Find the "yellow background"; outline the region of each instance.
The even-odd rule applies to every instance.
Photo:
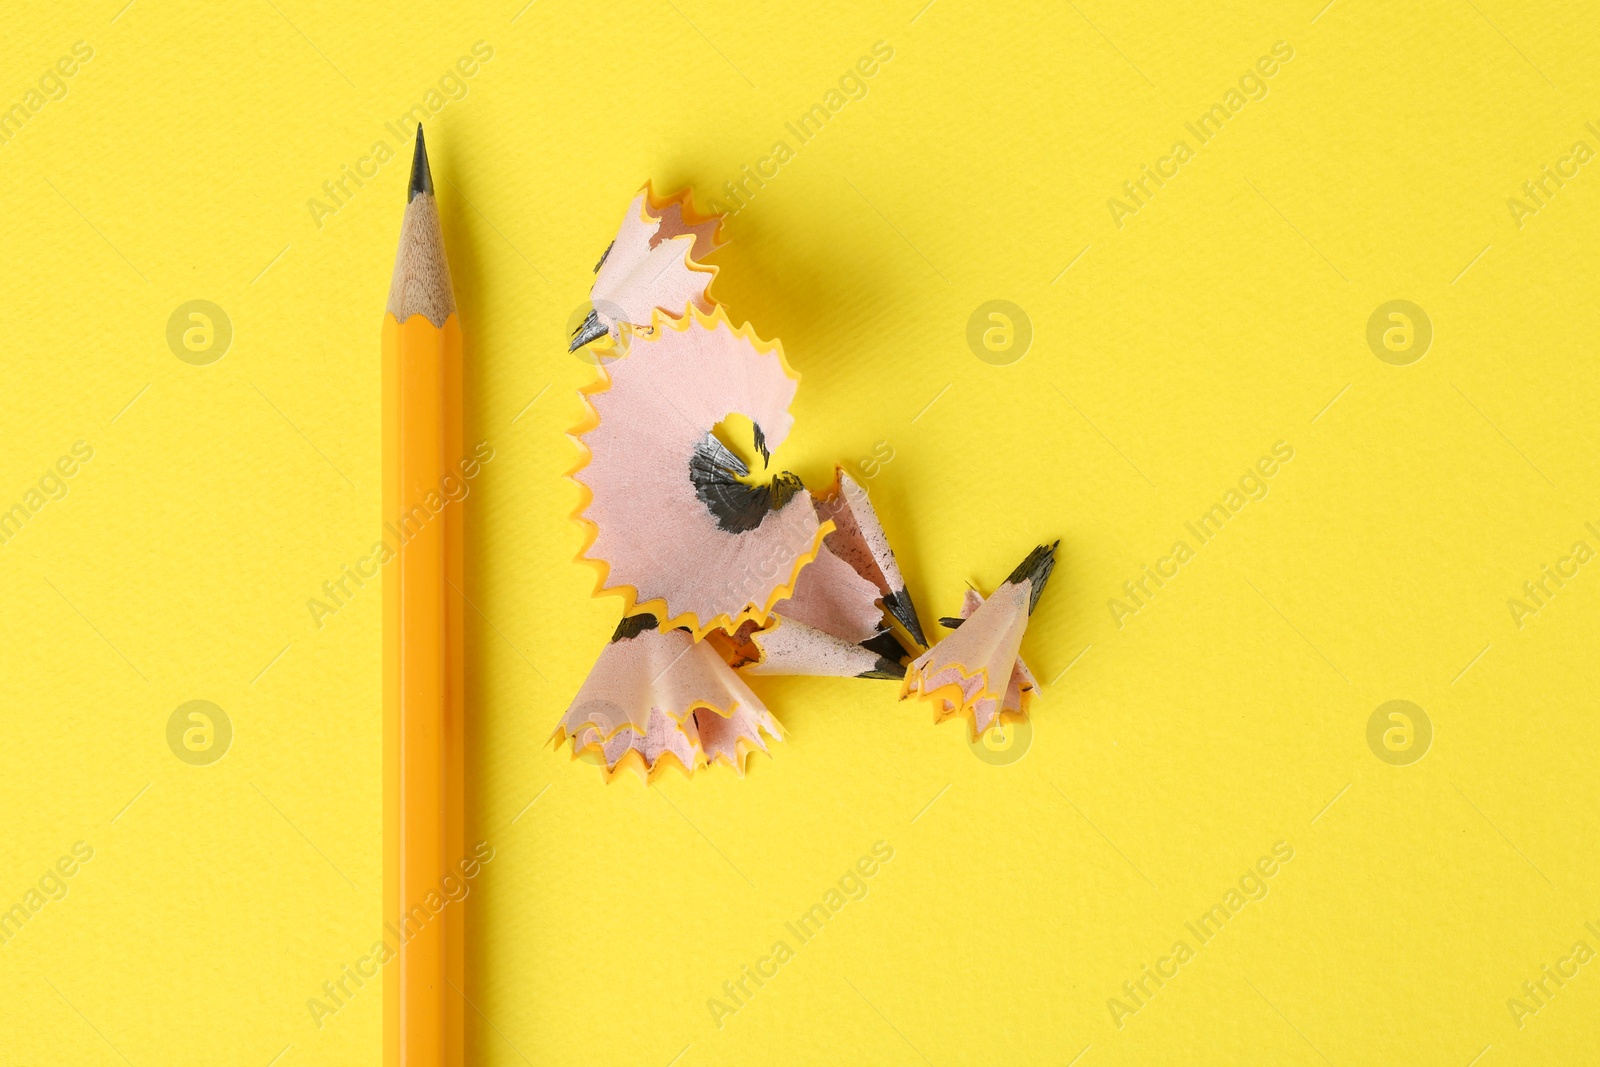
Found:
[[[381,994],[371,985],[317,1027],[306,1003],[380,937],[380,596],[374,584],[316,628],[305,603],[379,537],[379,325],[403,200],[406,149],[388,129],[480,40],[494,51],[427,129],[470,355],[468,436],[496,450],[468,498],[470,836],[496,848],[470,898],[469,1055],[480,1064],[996,1063],[1573,1064],[1593,1061],[1600,965],[1592,961],[1519,1029],[1505,1003],[1596,926],[1594,656],[1600,565],[1592,561],[1519,629],[1506,602],[1599,523],[1593,347],[1600,177],[1592,161],[1519,229],[1505,203],[1600,121],[1594,13],[1512,0],[1179,4],[657,1],[343,5],[271,0],[218,4],[11,3],[0,40],[0,106],[9,107],[81,39],[95,54],[0,150],[5,309],[0,507],[16,502],[80,439],[95,455],[0,553],[0,906],[10,907],[78,840],[95,855],[0,951],[0,1060],[7,1064],[377,1063]],[[1045,690],[1024,759],[995,767],[883,682],[780,679],[759,684],[789,738],[749,773],[612,785],[542,744],[618,619],[618,601],[590,599],[565,436],[593,368],[565,352],[564,334],[629,198],[645,179],[710,197],[757,160],[880,39],[895,55],[731,221],[714,294],[784,348],[804,377],[780,463],[815,485],[886,444],[894,456],[868,483],[928,625],[957,608],[965,580],[988,590],[1039,540],[1061,537],[1061,560],[1024,643]],[[1106,205],[1279,40],[1295,58],[1120,229]],[[706,1006],[879,840],[895,858],[720,1029]],[[236,735],[220,763],[191,767],[167,750],[167,718],[195,698],[224,708]],[[1380,362],[1364,338],[1374,308],[1403,297],[1432,318],[1432,349],[1409,367]],[[967,317],[992,298],[1024,308],[1035,338],[1020,362],[991,366],[968,350]],[[235,334],[221,361],[193,367],[167,347],[168,315],[194,298],[222,306]],[[1390,766],[1367,747],[1368,716],[1393,698],[1424,708],[1435,736],[1419,763]],[[1209,945],[1184,930],[1279,840],[1295,855]],[[1295,456],[1207,546],[1184,531],[1280,440]],[[1181,938],[1196,957],[1119,1028],[1106,1003]],[[1107,603],[1181,537],[1196,557],[1119,628]],[[400,153],[318,227],[306,202],[381,140]]]

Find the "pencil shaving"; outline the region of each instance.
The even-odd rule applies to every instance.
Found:
[[[906,652],[887,626],[877,586],[828,548],[829,535],[813,563],[801,572],[792,595],[775,605],[772,621],[765,626],[746,624],[732,644],[733,659],[744,672],[754,675],[798,675],[871,678],[903,678]]]
[[[600,592],[621,592],[628,602],[626,611],[649,610],[667,627],[688,626],[698,640],[714,627],[735,628],[748,617],[764,622],[776,602],[790,595],[800,571],[815,557],[830,526],[819,521],[808,493],[793,474],[782,473],[762,484],[750,478],[746,466],[712,432],[730,414],[749,418],[764,452],[780,446],[794,423],[788,409],[798,382],[775,343],[765,346],[746,326],[736,330],[719,307],[711,316],[689,307],[681,320],[655,315],[650,334],[638,333],[624,356],[598,369],[602,380],[587,396],[594,417],[576,435],[588,458],[572,476],[589,494],[578,516],[592,534],[583,557],[601,566]]]
[[[934,704],[936,723],[960,716],[969,719],[974,738],[1007,716],[1021,717],[1027,713],[1037,686],[1020,657],[1020,647],[1030,614],[1053,569],[1055,544],[1036,548],[990,598],[984,599],[974,591],[968,591],[957,628],[910,664],[900,697],[917,696]]]
[[[651,782],[668,766],[675,765],[687,775],[710,763],[725,763],[742,776],[749,751],[768,751],[763,735],[780,740],[781,728],[747,684],[718,656],[710,643],[694,641],[685,630],[657,630],[653,616],[639,615],[623,620],[551,737],[558,746],[572,738],[575,757],[591,756],[601,763],[608,781],[624,768],[639,771]]]
[[[648,184],[632,200],[616,236],[596,266],[596,277],[590,293],[593,309],[576,331],[570,346],[572,351],[608,336],[614,344],[623,341],[627,327],[649,327],[656,312],[678,318],[688,306],[708,313],[715,305],[707,292],[718,268],[700,262],[720,245],[721,216],[696,216],[687,190],[659,201]]]
[[[816,499],[819,517],[833,522],[835,529],[827,538],[828,547],[878,589],[885,610],[903,625],[919,647],[926,647],[927,642],[906,584],[882,526],[865,490],[840,467],[836,467],[834,484]]]

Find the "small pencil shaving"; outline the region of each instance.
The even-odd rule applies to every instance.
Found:
[[[762,734],[779,740],[782,731],[760,700],[707,642],[695,642],[685,630],[659,631],[652,616],[640,615],[624,619],[551,738],[558,745],[572,739],[574,757],[590,757],[600,763],[608,780],[627,769],[653,781],[667,766],[675,766],[686,775],[712,763],[725,763],[742,776],[746,757],[751,750],[768,751]]]
[[[707,290],[718,269],[701,261],[720,245],[721,216],[702,217],[694,214],[688,189],[672,198],[657,199],[648,184],[633,198],[617,235],[595,266],[596,278],[591,291],[592,311],[576,330],[568,350],[572,351],[605,337],[620,342],[624,326],[649,326],[655,312],[677,316],[689,305],[707,313],[713,306]]]
[[[995,724],[1025,717],[1038,687],[1019,654],[1029,617],[1053,570],[1057,544],[1036,547],[987,600],[971,588],[966,592],[960,618],[942,620],[956,629],[911,663],[902,686],[901,698],[915,695],[934,704],[935,723],[962,716],[968,719],[974,739]]]

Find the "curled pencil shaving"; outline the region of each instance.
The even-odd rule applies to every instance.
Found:
[[[721,244],[721,215],[702,216],[695,214],[688,189],[671,197],[657,198],[648,182],[631,201],[616,236],[595,267],[596,277],[590,292],[593,309],[575,331],[568,350],[573,351],[609,335],[614,343],[624,341],[624,326],[649,327],[655,311],[678,317],[688,305],[709,313],[714,304],[707,291],[718,269],[701,261]]]
[[[810,496],[795,475],[785,472],[762,484],[751,479],[746,465],[714,436],[714,428],[732,414],[744,415],[753,425],[756,446],[766,458],[787,436],[794,420],[788,410],[798,382],[776,342],[765,344],[746,326],[735,329],[720,307],[709,315],[689,306],[681,320],[655,315],[651,334],[636,331],[625,355],[599,368],[600,381],[586,396],[593,417],[575,432],[588,457],[571,476],[589,495],[576,516],[592,535],[581,556],[602,570],[596,593],[623,593],[626,614],[648,610],[666,627],[687,626],[698,640],[717,627],[733,631],[748,618],[765,625],[775,604],[793,593],[798,576],[819,552],[832,524],[819,521]]]
[[[829,549],[825,540],[814,561],[799,574],[793,595],[775,604],[772,620],[763,627],[747,621],[729,640],[717,642],[728,661],[750,675],[796,675],[902,679],[905,651],[886,625],[877,587]]]
[[[629,768],[651,782],[668,766],[675,765],[687,775],[711,763],[724,763],[743,776],[746,756],[753,750],[768,751],[763,734],[781,740],[781,727],[752,691],[706,642],[697,642],[683,629],[660,631],[653,616],[641,613],[624,619],[550,738],[558,746],[572,738],[574,758],[591,758],[600,763],[607,781]]]
[[[1020,657],[1020,647],[1029,617],[1053,569],[1056,544],[1036,548],[987,600],[969,591],[960,620],[943,620],[959,627],[910,664],[900,696],[917,695],[934,703],[936,723],[960,715],[970,718],[974,738],[1007,715],[1025,716],[1037,686]]]
[[[827,536],[827,547],[877,588],[885,610],[902,625],[920,650],[928,645],[915,608],[887,537],[865,490],[840,467],[836,467],[834,483],[815,499],[818,517],[833,522],[835,530]]]
[[[1031,705],[1037,685],[1032,674],[1019,654],[1015,663],[1005,694],[1000,703],[998,714],[1000,721],[1008,721],[1025,716]],[[942,623],[948,626],[965,622],[986,599],[970,587],[965,594],[960,616],[955,619],[941,619]],[[981,734],[993,723],[996,713],[990,707],[985,714],[976,714],[979,709],[975,709],[975,731]],[[944,701],[943,711],[947,715],[955,710],[948,701]]]

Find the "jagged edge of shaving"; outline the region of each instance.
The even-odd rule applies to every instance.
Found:
[[[714,758],[707,756],[697,736],[689,739],[693,756],[694,767],[686,767],[675,752],[664,750],[652,766],[646,764],[644,754],[631,747],[622,754],[614,765],[607,765],[601,743],[592,742],[580,748],[574,743],[570,759],[575,762],[586,752],[594,751],[598,757],[603,781],[608,785],[627,769],[637,774],[646,785],[652,784],[670,766],[675,766],[687,778],[692,778],[697,770],[704,770],[718,764],[730,766],[738,777],[744,777],[749,755],[757,751],[772,759],[770,751],[748,738],[741,738],[736,742],[734,757],[719,752]],[[782,742],[781,729],[776,732],[757,720],[756,726],[758,737],[763,733],[774,742]],[[556,742],[556,747],[563,746],[571,735],[566,735]]]

